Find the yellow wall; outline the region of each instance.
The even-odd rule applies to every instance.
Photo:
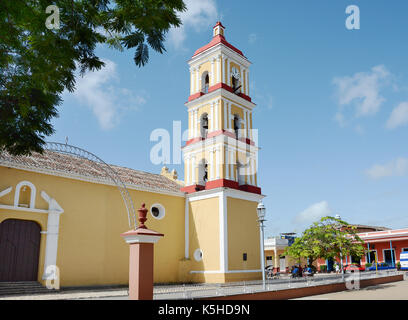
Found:
[[[56,200],[64,210],[60,217],[60,229],[58,243],[57,265],[60,269],[61,286],[112,284],[124,284],[128,282],[128,270],[129,248],[120,234],[129,230],[127,214],[120,194],[116,187],[25,171],[0,167],[0,191],[12,186],[14,191],[0,199],[1,204],[13,205],[14,199],[14,193],[17,183],[24,180],[30,181],[37,187],[36,207],[46,209],[47,205],[40,195],[40,191],[45,191],[48,195]],[[178,280],[178,262],[184,254],[184,197],[172,196],[133,190],[128,190],[137,210],[144,201],[148,210],[153,203],[161,203],[167,211],[163,220],[157,220],[149,214],[147,224],[149,228],[164,233],[164,237],[155,246],[155,259],[154,282],[174,282]],[[47,214],[16,211],[5,209],[0,209],[0,221],[10,218],[16,218],[36,221],[40,224],[42,231],[47,230]],[[41,235],[41,242],[38,281],[42,279],[46,235]]]
[[[234,198],[228,198],[227,204],[228,210],[228,258],[229,270],[253,270],[260,269],[260,237],[256,209],[258,203]],[[243,261],[243,253],[247,253],[247,261]]]
[[[189,213],[189,253],[191,261],[190,268],[195,271],[203,271],[201,270],[214,271],[219,270],[220,266],[220,254],[219,249],[220,245],[219,230],[219,198],[217,197],[190,202]],[[196,261],[193,256],[196,249],[201,249],[203,252],[203,259],[199,262]]]

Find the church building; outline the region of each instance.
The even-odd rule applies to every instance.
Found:
[[[252,113],[255,107],[250,97],[249,74],[250,63],[243,53],[226,40],[224,26],[219,22],[214,26],[212,39],[208,44],[197,50],[188,62],[190,69],[190,95],[186,104],[188,119],[189,139],[183,148],[184,162],[184,181],[177,180],[177,174],[164,167],[160,175],[117,166],[109,165],[123,183],[136,210],[144,203],[149,211],[146,226],[165,235],[154,248],[154,283],[204,282],[215,283],[261,279],[260,254],[260,238],[256,207],[263,196],[257,180],[258,155],[257,134],[253,127]],[[93,161],[73,154],[45,150],[43,154],[34,153],[30,156],[12,156],[6,152],[0,153],[0,282],[37,281],[43,284],[58,277],[61,286],[78,286],[128,284],[129,270],[129,248],[120,234],[129,230],[130,219],[117,186],[104,169]]]

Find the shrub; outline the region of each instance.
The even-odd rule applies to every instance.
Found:
[[[396,265],[398,270],[402,269],[401,268],[401,263],[399,262],[398,261],[397,265]]]
[[[327,272],[327,265],[321,265],[320,268],[320,272]]]
[[[365,266],[366,269],[371,267],[372,265],[372,263],[366,263]]]

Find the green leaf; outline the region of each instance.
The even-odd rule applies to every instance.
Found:
[[[147,45],[142,43],[143,44],[139,44],[135,52],[134,59],[136,65],[140,67],[145,65],[147,62],[149,58],[149,54]]]

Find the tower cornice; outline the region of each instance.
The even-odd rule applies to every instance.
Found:
[[[252,63],[245,57],[239,54],[231,49],[227,46],[222,43],[219,43],[209,48],[197,55],[192,57],[188,62],[189,66],[192,67],[198,63],[200,63],[204,60],[209,62],[210,58],[218,53],[217,57],[221,58],[224,56],[239,64],[242,64],[245,68],[249,68]]]
[[[243,106],[252,111],[253,108],[256,107],[256,104],[246,99],[242,98],[242,97],[227,90],[221,86],[217,89],[206,94],[202,94],[202,95],[185,103],[185,105],[188,109],[192,108],[197,105],[198,106],[202,105],[202,104],[217,98],[222,99],[224,98]]]

